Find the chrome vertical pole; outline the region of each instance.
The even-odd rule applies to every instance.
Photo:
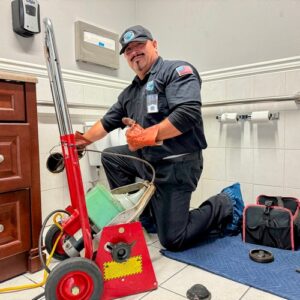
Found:
[[[53,97],[54,104],[56,112],[56,116],[61,136],[73,133],[72,126],[67,106],[65,91],[62,81],[60,64],[57,50],[52,22],[49,18],[44,18],[45,34],[45,55],[47,64],[47,68]]]

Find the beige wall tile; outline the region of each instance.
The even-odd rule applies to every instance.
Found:
[[[225,180],[226,176],[225,161],[225,148],[207,148],[203,153],[204,163],[204,167],[202,176],[207,179],[224,180]]]
[[[286,150],[285,153],[285,162],[284,175],[285,173],[284,181],[284,185],[285,187],[296,188],[300,188],[300,150]]]
[[[254,149],[254,178],[253,182],[256,184],[276,186],[282,186],[284,177],[284,150],[274,149]]]

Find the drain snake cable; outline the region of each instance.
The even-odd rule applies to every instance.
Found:
[[[139,157],[134,156],[126,154],[123,154],[106,151],[96,150],[84,148],[83,150],[78,151],[78,158],[80,159],[85,156],[87,152],[97,153],[101,154],[105,154],[107,155],[120,157],[127,158],[141,162],[147,166],[148,166],[151,171],[152,175],[151,177],[150,184],[153,184],[155,179],[156,175],[155,169],[152,164],[147,161],[146,160]],[[56,153],[52,153],[53,150],[60,145],[55,145],[49,150],[49,154],[52,155]],[[60,159],[53,157],[53,158],[59,162],[61,160]],[[48,169],[49,171],[53,173],[52,171]]]
[[[54,223],[61,231],[54,243],[52,250],[46,262],[46,265],[47,269],[45,268],[42,282],[38,283],[29,284],[17,286],[12,287],[0,288],[0,293],[3,293],[12,292],[30,289],[41,287],[46,283],[48,275],[49,268],[48,267],[51,261],[55,251],[58,243],[63,234],[62,228],[57,218],[59,216],[62,218],[61,212],[65,212],[66,211],[61,211],[59,212],[55,211],[50,214],[46,220],[46,221],[55,213],[53,217],[53,221]]]
[[[143,163],[148,166],[151,170],[152,176],[150,183],[151,184],[153,184],[156,176],[156,173],[154,168],[152,164],[145,160],[139,157],[136,157],[131,155],[116,153],[112,153],[114,152],[96,150],[88,149],[84,148],[82,156],[83,156],[87,153],[85,152],[91,152],[103,154],[114,156],[117,156],[132,159]]]

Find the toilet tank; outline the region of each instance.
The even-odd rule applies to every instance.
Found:
[[[119,128],[112,131],[107,135],[103,138],[93,143],[87,147],[87,149],[101,151],[109,147],[123,145],[127,144],[125,134],[126,130],[121,130],[123,129]],[[101,159],[101,155],[100,153],[92,152],[87,152],[89,162],[90,166],[102,166]],[[95,123],[96,122],[86,122],[83,127],[84,131],[85,132],[91,128]]]

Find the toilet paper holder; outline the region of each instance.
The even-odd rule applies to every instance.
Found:
[[[252,121],[263,121],[274,120],[278,120],[280,115],[280,113],[278,112],[260,111],[256,112],[252,112],[249,119],[247,120]],[[257,119],[257,116],[261,116],[261,120],[259,117]]]
[[[224,113],[222,114],[216,115],[216,118],[219,122],[226,123],[228,115],[231,122],[233,121],[237,122],[241,120],[242,121],[249,120],[251,118],[251,114],[244,114],[228,113]]]

